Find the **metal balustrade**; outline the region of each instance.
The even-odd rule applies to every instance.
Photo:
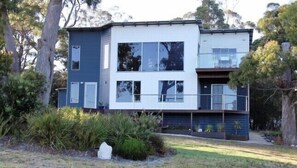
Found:
[[[162,94],[164,95],[158,94],[135,94],[130,102],[117,102],[120,103],[124,103],[131,109],[160,109],[158,110],[177,109],[206,110],[225,110],[244,111],[248,111],[248,96],[240,95],[216,94]]]
[[[240,63],[241,63],[243,57],[246,56],[247,52],[238,52],[234,53],[224,54],[204,53],[199,53],[198,58],[198,65],[197,63],[198,68],[238,68]]]

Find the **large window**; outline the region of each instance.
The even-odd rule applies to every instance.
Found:
[[[141,99],[141,82],[139,81],[117,81],[117,90],[116,101],[119,102],[139,102]]]
[[[184,42],[147,42],[143,43],[118,43],[118,71],[145,71],[149,72],[156,71],[179,71],[183,70],[184,62]]]
[[[159,53],[159,70],[162,71],[170,71],[177,70],[175,71],[183,70],[184,52],[184,43],[182,42],[161,42],[159,46],[160,46]]]
[[[215,65],[215,67],[220,68],[228,68],[235,67],[237,66],[236,49],[237,48],[213,48],[214,59],[216,60]]]
[[[141,43],[119,43],[118,46],[118,71],[140,71],[142,52]]]
[[[172,80],[170,81],[159,81],[159,101],[164,102],[183,102],[184,84],[184,82],[182,81],[176,81]]]
[[[71,49],[72,54],[71,67],[72,70],[79,70],[80,68],[80,46],[76,45],[75,45],[73,46],[72,47],[72,51]]]

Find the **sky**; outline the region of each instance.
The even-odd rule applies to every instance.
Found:
[[[104,10],[108,10],[115,6],[118,6],[120,11],[132,16],[133,19],[130,21],[151,21],[170,20],[177,17],[182,17],[185,13],[190,12],[194,12],[197,7],[201,5],[201,0],[102,0],[101,7]],[[291,0],[220,0],[224,2],[228,1],[228,8],[232,9],[242,16],[242,21],[252,21],[256,23],[263,15],[266,10],[266,5],[271,2],[280,3],[278,4],[282,5],[293,1]],[[254,32],[254,39],[260,37],[260,34],[257,34],[257,32]]]

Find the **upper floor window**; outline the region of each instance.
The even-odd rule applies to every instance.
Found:
[[[182,102],[183,100],[184,86],[184,82],[182,81],[177,81],[171,80],[173,81],[159,81],[159,101],[162,102]]]
[[[71,52],[72,54],[71,65],[71,69],[74,70],[79,70],[80,68],[80,46],[76,45],[74,45],[70,48],[72,48]]]
[[[141,99],[141,82],[139,81],[117,81],[117,90],[116,101],[119,102],[139,102]]]
[[[217,68],[229,68],[236,67],[237,65],[236,48],[213,48],[213,52],[215,63],[214,67],[215,66]]]
[[[145,71],[149,72],[156,71],[179,71],[183,70],[184,62],[184,42],[146,42],[142,43],[118,43],[118,66],[117,71]]]

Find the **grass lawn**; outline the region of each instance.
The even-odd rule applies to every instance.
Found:
[[[18,151],[0,147],[0,168],[5,167],[179,167],[225,167],[262,167],[297,167],[297,149],[293,149],[288,147],[276,146],[257,145],[241,143],[230,141],[224,141],[205,139],[189,138],[179,137],[163,136],[167,145],[168,146],[177,149],[177,155],[174,156],[153,161],[142,161],[144,162],[136,161],[102,161],[94,159],[87,159],[75,157],[69,157],[57,155],[45,154],[22,151]]]
[[[289,147],[280,146],[272,145],[265,145],[247,144],[238,142],[230,141],[224,141],[201,139],[196,139],[177,137],[164,136],[167,145],[171,147],[176,149],[178,154],[168,162],[165,166],[168,167],[214,167],[218,168],[220,167],[224,168],[235,167],[260,167],[258,168],[267,167],[273,167],[277,168],[282,167],[297,167],[297,148],[293,149]]]

